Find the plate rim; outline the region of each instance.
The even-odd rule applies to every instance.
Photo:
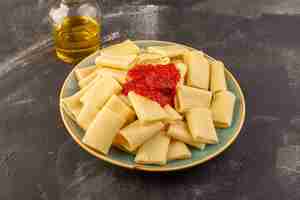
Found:
[[[110,158],[100,153],[83,143],[73,132],[66,121],[67,121],[61,104],[61,100],[63,97],[63,91],[65,90],[67,81],[81,63],[93,56],[99,52],[99,50],[85,58],[74,66],[65,79],[59,93],[59,107],[60,115],[62,119],[64,125],[68,132],[78,145],[89,153],[98,158],[105,161],[118,166],[133,170],[139,170],[151,172],[161,172],[174,171],[181,170],[193,167],[200,164],[204,163],[216,157],[226,150],[226,149],[230,147],[237,138],[240,133],[245,121],[246,113],[246,105],[244,95],[240,86],[238,82],[231,72],[225,65],[225,70],[232,80],[237,87],[240,97],[240,104],[241,108],[240,111],[241,115],[241,119],[240,123],[233,136],[228,142],[217,151],[210,155],[202,159],[197,160],[191,163],[178,166],[167,167],[165,166],[158,166],[154,168],[152,167],[147,167],[147,165],[135,164],[127,164],[123,162]],[[155,40],[134,40],[133,43],[150,43],[169,44],[167,45],[174,44],[184,46],[191,49],[198,50],[192,47],[182,44],[174,42]],[[208,55],[204,53],[207,58],[211,60],[216,60]]]

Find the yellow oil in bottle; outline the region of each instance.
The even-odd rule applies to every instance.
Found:
[[[65,18],[63,22],[59,25],[54,27],[54,38],[56,49],[56,53],[59,58],[66,62],[71,63],[76,63],[100,48],[100,35],[101,31],[100,24],[94,19],[90,17],[84,16],[74,16]]]

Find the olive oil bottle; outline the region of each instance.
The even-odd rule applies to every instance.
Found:
[[[100,48],[101,26],[101,14],[100,7],[95,0],[61,0],[58,4],[54,5],[50,11],[49,15],[53,26],[53,36],[55,45],[56,55],[62,60],[68,63],[76,63]]]

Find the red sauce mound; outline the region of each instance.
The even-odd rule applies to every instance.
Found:
[[[174,106],[174,100],[176,93],[176,86],[180,78],[179,72],[174,64],[160,65],[154,65],[148,64],[146,65],[136,65],[135,67],[128,71],[127,75],[129,81],[124,84],[122,93],[127,96],[130,91],[133,91],[138,94],[149,98],[157,102],[162,106],[168,105]]]

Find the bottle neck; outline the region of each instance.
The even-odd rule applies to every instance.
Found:
[[[89,0],[62,0],[62,3],[69,5],[73,4],[77,4],[82,3],[87,1]]]

